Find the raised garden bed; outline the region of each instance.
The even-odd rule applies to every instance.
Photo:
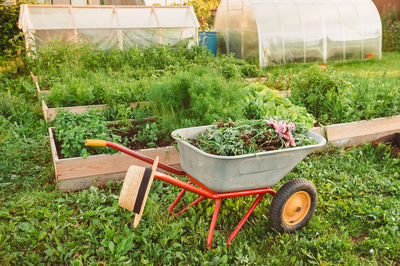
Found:
[[[103,185],[110,180],[119,180],[123,179],[128,169],[132,164],[140,166],[148,166],[148,164],[125,154],[116,153],[114,154],[92,155],[85,158],[79,157],[65,159],[61,159],[59,154],[54,136],[55,130],[54,126],[49,128],[50,144],[52,153],[52,157],[55,171],[56,180],[59,190],[64,192],[80,190],[92,186],[98,186]],[[171,146],[166,147],[136,150],[146,156],[153,158],[159,155],[160,162],[175,167],[180,167],[179,154],[175,147]]]
[[[49,108],[44,100],[42,100],[42,107],[43,115],[46,121],[46,123],[53,121],[56,117],[57,113],[61,110],[67,110],[73,113],[77,113],[80,114],[88,111],[92,109],[97,109],[102,110],[108,107],[109,106],[105,104],[97,105],[75,106],[65,107],[61,107]],[[140,102],[134,102],[129,104],[134,108],[135,108],[140,104],[146,104],[148,103]]]
[[[44,95],[50,92],[50,88],[44,87],[40,87],[39,82],[38,76],[35,76],[31,71],[30,73],[31,77],[35,85],[37,92],[39,98],[40,98]]]

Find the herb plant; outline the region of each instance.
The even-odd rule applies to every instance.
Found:
[[[110,133],[107,122],[98,110],[90,110],[89,112],[81,114],[77,114],[66,111],[60,111],[57,115],[57,119],[53,121],[56,129],[55,138],[57,142],[61,143],[61,153],[65,158],[78,157],[76,156],[86,157],[92,154],[96,154],[100,152],[113,153],[117,151],[107,147],[85,147],[85,139],[101,139],[121,143],[122,141],[121,137]]]
[[[156,146],[156,142],[158,141],[159,133],[160,135],[158,127],[156,123],[152,122],[153,123],[146,123],[142,125],[138,126],[140,128],[137,134],[133,136],[133,141],[146,142],[146,145],[150,148],[152,148]]]

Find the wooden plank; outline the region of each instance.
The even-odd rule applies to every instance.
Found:
[[[370,142],[378,139],[386,135],[392,134],[400,131],[400,115],[397,116],[380,118],[369,120],[358,121],[354,122],[331,125],[324,127],[313,128],[312,131],[325,137],[327,136],[327,141],[332,145],[338,147],[357,145],[360,145],[364,142]]]
[[[52,159],[55,171],[56,178],[58,175],[57,167],[58,155],[55,143],[54,135],[53,132],[55,128],[53,127],[49,127],[51,128],[48,128],[50,140],[50,144],[52,155]]]
[[[39,98],[40,98],[44,95],[49,93],[49,91],[47,90],[41,90],[41,89],[39,85],[38,77],[36,76],[31,72],[30,73],[31,77],[35,85],[37,92]]]
[[[73,178],[91,176],[96,176],[104,174],[111,174],[121,172],[126,172],[132,164],[140,166],[149,166],[149,164],[123,153],[117,153],[113,154],[96,155],[85,158],[80,157],[76,158],[60,159],[57,162],[57,168],[58,172],[57,176],[57,180],[60,180]],[[167,164],[177,164],[180,162],[179,158],[179,154],[175,147],[169,146],[171,147],[164,147],[152,149],[137,150],[143,155],[153,158],[160,156],[160,162]]]
[[[44,117],[46,121],[46,123],[48,123],[52,121],[56,118],[57,113],[61,110],[67,110],[73,113],[76,113],[81,114],[93,109],[98,109],[102,110],[108,107],[106,104],[96,105],[76,106],[66,107],[48,108],[44,100],[42,102],[42,108]],[[136,108],[138,104],[143,104],[147,106],[148,102],[133,102],[129,104],[134,108]]]
[[[47,123],[51,121],[51,120],[48,119],[48,109],[49,109],[46,104],[44,100],[43,99],[41,103],[43,115],[46,122]]]

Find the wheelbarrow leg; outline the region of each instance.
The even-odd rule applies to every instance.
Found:
[[[211,221],[209,232],[207,240],[207,247],[211,249],[211,244],[214,232],[214,231],[216,224],[219,211],[221,203],[221,199],[216,199],[215,206],[213,214]]]
[[[250,208],[242,219],[229,237],[226,242],[226,246],[230,246],[229,245],[234,238],[235,238],[237,234],[241,229],[244,224],[250,216],[265,194],[259,194],[259,195],[254,202]]]
[[[180,211],[176,213],[173,210],[184,195],[186,193],[186,189],[182,189],[178,196],[177,197],[171,205],[168,210],[168,211],[170,214],[171,215],[179,215],[186,211],[187,211],[188,208],[194,206],[206,198],[203,196],[201,196],[193,202],[187,206],[185,207]],[[188,184],[191,184],[192,182],[193,181],[189,181]]]

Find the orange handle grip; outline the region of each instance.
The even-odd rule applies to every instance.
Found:
[[[85,142],[85,146],[106,146],[106,141],[104,140],[98,140],[90,139],[86,139]]]

